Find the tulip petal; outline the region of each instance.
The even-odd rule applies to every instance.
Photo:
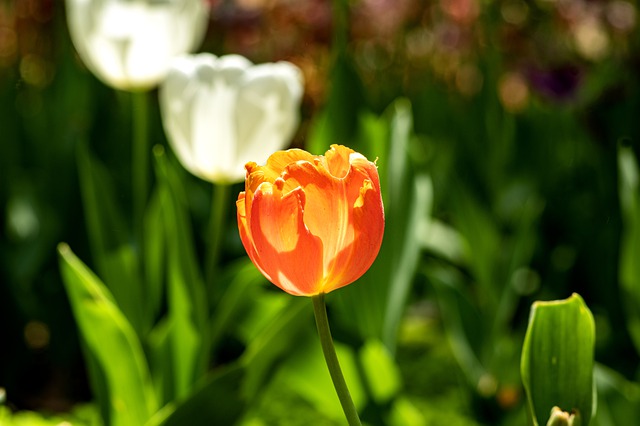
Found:
[[[186,169],[195,175],[203,178],[202,167],[198,165],[198,159],[194,154],[194,146],[197,142],[194,137],[191,117],[194,109],[193,101],[198,95],[199,81],[201,77],[202,70],[212,66],[216,59],[214,55],[204,54],[193,57],[180,57],[175,60],[165,80],[159,90],[159,99],[162,116],[162,121],[165,128],[169,143],[180,161]]]
[[[237,161],[243,164],[250,160],[265,159],[273,152],[284,148],[289,142],[298,125],[298,107],[302,94],[302,74],[298,68],[288,62],[280,62],[272,64],[263,64],[248,69],[239,92],[236,110],[236,123],[238,135]]]
[[[244,177],[243,166],[250,160],[264,162],[271,152],[281,149],[290,139],[298,124],[298,108],[302,93],[302,75],[299,69],[292,64],[284,62],[254,66],[250,61],[238,55],[228,55],[218,58],[211,54],[204,53],[196,55],[187,55],[174,62],[172,69],[161,88],[160,103],[168,138],[184,166],[193,174],[211,182],[234,182]]]
[[[355,201],[352,218],[355,237],[352,243],[341,250],[333,259],[329,266],[331,272],[325,285],[324,291],[328,292],[352,283],[363,275],[371,266],[378,254],[382,241],[384,230],[384,216],[381,197],[379,191],[376,191],[372,182],[367,179],[360,190],[360,197]]]
[[[384,216],[379,187],[379,180],[376,166],[361,155],[347,148],[335,145],[323,158],[316,159],[314,163],[299,161],[288,166],[285,175],[289,185],[298,185],[302,187],[307,199],[304,214],[304,221],[311,233],[319,238],[323,243],[324,277],[323,291],[328,292],[334,289],[351,283],[365,272],[376,257],[381,243],[384,227]]]
[[[290,180],[288,185],[300,185],[306,194],[307,202],[305,209],[304,221],[311,232],[323,241],[324,248],[325,274],[329,274],[328,263],[342,248],[352,243],[355,237],[353,225],[353,206],[360,194],[359,192],[365,177],[356,173],[350,173],[342,179],[335,178],[319,163],[314,165],[308,162],[298,162],[288,166],[286,175]]]
[[[273,281],[270,275],[260,266],[260,262],[258,252],[254,244],[251,234],[251,228],[248,224],[249,220],[247,217],[247,206],[245,192],[241,192],[236,202],[237,212],[237,217],[240,237],[244,247],[251,260],[269,281]]]
[[[331,175],[337,178],[344,178],[347,174],[351,166],[350,161],[351,155],[356,153],[352,150],[341,145],[332,145],[330,150],[328,150],[324,156],[327,170]]]
[[[237,88],[242,80],[246,69],[252,65],[250,61],[238,55],[229,55],[219,58],[207,53],[197,55],[187,56],[176,59],[169,74],[160,89],[160,100],[163,120],[170,144],[183,165],[193,174],[208,181],[236,180],[242,177],[242,168],[236,166],[236,130],[233,120],[233,116],[237,99]]]
[[[210,181],[239,180],[242,176],[242,165],[236,165],[238,139],[237,128],[234,122],[234,116],[237,105],[238,91],[245,72],[252,64],[243,57],[236,55],[229,55],[220,58],[210,66],[202,68],[197,74],[198,92],[193,102],[191,118],[191,125],[194,130],[194,156],[199,163],[200,172]]]
[[[210,3],[201,0],[173,1],[160,2],[149,0],[132,2],[89,0],[67,0],[67,16],[71,38],[80,56],[91,71],[104,82],[114,87],[125,90],[149,89],[159,83],[166,75],[172,58],[191,51],[202,41],[206,28]]]
[[[305,195],[300,187],[284,195],[276,182],[275,186],[265,181],[254,194],[248,223],[257,259],[253,261],[271,282],[290,294],[311,296],[320,292],[323,274],[322,241],[310,233],[303,221]]]
[[[250,171],[250,174],[256,173],[256,176],[260,175],[262,180],[246,184],[254,191],[262,181],[276,182],[274,181],[282,175],[290,164],[300,162],[313,162],[315,158],[313,155],[303,150],[297,149],[288,149],[290,150],[276,152],[269,157],[265,166],[257,166]],[[292,186],[285,182],[285,192],[288,192],[296,187],[297,184]]]

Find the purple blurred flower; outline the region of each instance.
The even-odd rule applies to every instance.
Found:
[[[575,96],[583,79],[583,75],[582,70],[575,65],[569,64],[559,66],[547,69],[537,68],[532,68],[526,73],[533,89],[544,96],[553,100],[562,102],[572,100]]]

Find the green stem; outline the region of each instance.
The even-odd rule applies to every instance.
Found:
[[[312,297],[316,322],[321,344],[326,362],[335,388],[346,418],[350,426],[361,425],[359,417],[340,367],[331,335],[327,315],[324,294],[320,294]]]
[[[225,230],[225,225],[226,213],[229,209],[228,200],[231,185],[222,183],[213,185],[212,200],[210,215],[210,221],[208,231],[208,252],[206,260],[206,278],[207,288],[214,289],[213,281],[216,274],[220,256],[220,251]]]
[[[148,103],[147,92],[134,92],[132,95],[132,111],[133,133],[132,158],[132,180],[133,202],[133,223],[136,242],[141,248],[142,245],[143,223],[144,212],[148,197],[149,175],[149,159],[150,155],[149,142],[149,107]]]

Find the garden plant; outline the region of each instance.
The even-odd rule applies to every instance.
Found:
[[[640,27],[637,4],[625,0],[0,0],[0,426],[344,425],[397,426],[616,426],[640,424]]]

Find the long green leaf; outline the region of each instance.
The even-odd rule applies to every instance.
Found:
[[[395,350],[397,332],[418,263],[422,244],[419,226],[431,209],[432,189],[430,178],[425,174],[414,176],[409,159],[409,146],[412,135],[412,117],[411,106],[407,100],[401,99],[391,105],[380,120],[384,120],[384,125],[368,116],[363,116],[363,132],[384,147],[367,146],[366,142],[363,147],[378,156],[382,193],[385,206],[385,234],[378,258],[367,273],[353,285],[341,289],[338,298],[341,317],[347,319],[347,324],[355,322],[358,332],[363,339],[374,338],[382,341],[393,354]],[[384,137],[379,136],[384,131]]]
[[[453,354],[465,375],[472,389],[481,390],[480,385],[482,377],[487,377],[488,373],[485,366],[480,361],[478,344],[477,339],[482,335],[483,327],[480,315],[478,314],[462,289],[463,280],[457,270],[449,266],[429,265],[424,268],[426,276],[433,286],[444,324],[447,338]]]
[[[149,334],[146,347],[148,355],[151,375],[155,392],[160,406],[164,406],[175,399],[175,379],[174,364],[172,355],[173,345],[172,337],[173,331],[173,324],[169,318],[165,316],[155,326]]]
[[[588,426],[595,405],[594,386],[594,360],[595,326],[593,316],[579,295],[573,294],[569,299],[547,302],[535,302],[532,307],[529,323],[523,347],[521,362],[521,373],[529,404],[535,425],[546,425],[553,407],[557,406],[564,412],[578,412],[583,426]]]
[[[192,235],[181,183],[167,160],[163,150],[158,147],[154,150],[156,168],[159,184],[158,188],[163,219],[162,224],[166,236],[167,300],[171,330],[172,352],[175,393],[175,397],[180,398],[187,395],[196,381],[204,374],[208,357],[204,337],[207,333],[207,311],[204,282],[198,270]]]
[[[144,268],[146,288],[145,297],[147,301],[146,305],[149,317],[155,320],[162,306],[165,288],[166,250],[166,233],[163,224],[164,215],[162,209],[162,201],[159,191],[155,190],[151,197],[145,214],[144,227]]]
[[[500,252],[501,236],[497,225],[488,208],[475,199],[470,192],[459,185],[452,193],[455,210],[454,221],[457,229],[463,237],[467,252],[465,256],[469,261],[472,272],[479,288],[478,294],[480,306],[484,306],[489,315],[493,315],[497,308],[504,281],[497,278],[497,273],[496,254]]]
[[[139,335],[144,336],[149,329],[153,319],[146,307],[144,292],[144,286],[138,266],[139,260],[138,255],[129,242],[127,225],[119,208],[114,185],[108,171],[97,159],[92,156],[86,144],[80,143],[77,152],[78,170],[84,210],[87,221],[89,240],[98,275],[102,278],[117,301],[120,308]]]
[[[638,352],[640,353],[640,171],[632,149],[628,147],[620,146],[618,153],[619,183],[619,193],[623,226],[621,238],[620,265],[620,278],[622,289],[625,295],[630,333],[632,337]]]
[[[144,424],[157,409],[155,396],[152,389],[148,368],[141,345],[132,327],[116,304],[112,295],[100,280],[77,258],[66,244],[59,244],[58,251],[60,258],[60,266],[65,287],[82,337],[89,351],[93,354],[104,374],[109,392],[111,408],[111,426],[134,426]]]

